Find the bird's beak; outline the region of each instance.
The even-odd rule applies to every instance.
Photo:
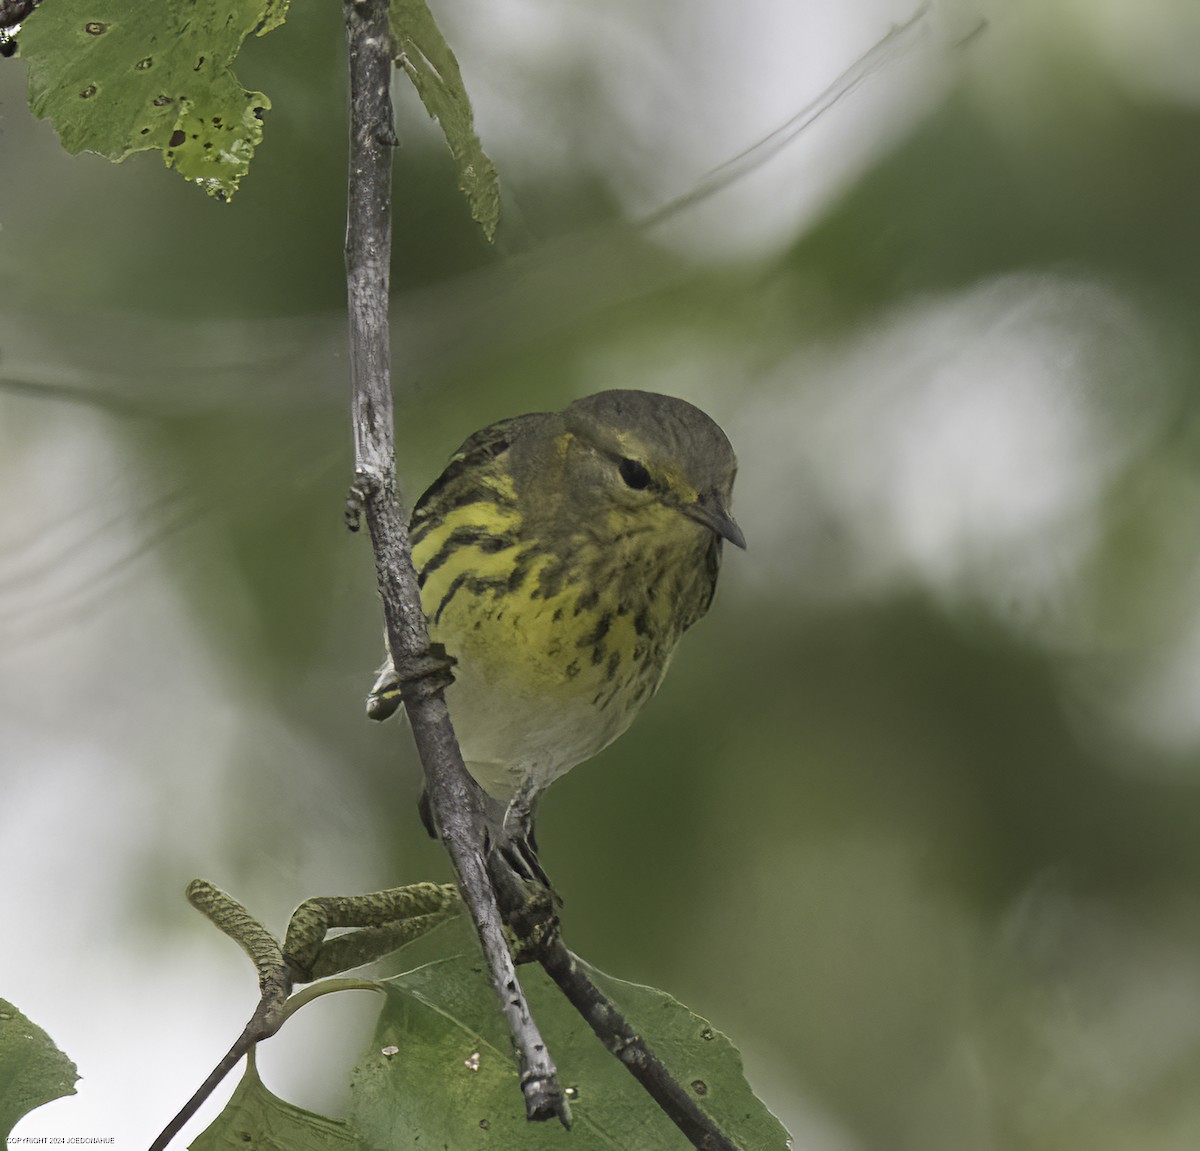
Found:
[[[744,550],[747,546],[743,532],[732,516],[725,508],[719,496],[713,492],[700,496],[695,503],[686,506],[682,509],[685,515],[708,528],[737,547]]]

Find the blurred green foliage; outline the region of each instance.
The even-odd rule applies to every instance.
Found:
[[[1200,1064],[1200,707],[1200,485],[1196,467],[1200,232],[1200,89],[1159,85],[1153,48],[1194,34],[1194,19],[1163,0],[1133,66],[1075,7],[1055,5],[1056,20],[1007,11],[964,48],[929,47],[924,69],[941,81],[810,220],[741,255],[712,255],[682,215],[669,234],[636,226],[612,169],[627,164],[605,100],[547,47],[543,70],[524,74],[483,29],[449,27],[508,200],[496,251],[476,233],[440,141],[419,107],[398,97],[394,360],[401,478],[411,500],[468,433],[492,420],[611,385],[676,391],[704,405],[729,431],[742,462],[737,511],[751,550],[727,557],[715,611],[686,639],[662,692],[628,736],[552,790],[539,818],[543,859],[564,895],[567,941],[603,970],[668,989],[736,1039],[753,1083],[807,1148],[1159,1150],[1196,1145]],[[337,7],[295,4],[286,28],[245,50],[245,82],[272,95],[263,146],[233,208],[220,211],[148,164],[66,158],[21,108],[24,80],[4,63],[0,257],[4,451],[14,469],[38,470],[86,435],[108,444],[119,486],[73,482],[55,497],[89,523],[120,525],[117,560],[88,544],[73,558],[91,621],[129,618],[111,605],[127,588],[168,587],[194,649],[164,651],[153,633],[121,634],[124,652],[89,705],[108,708],[128,676],[129,722],[102,722],[81,701],[70,730],[133,765],[149,817],[129,840],[129,900],[146,932],[195,932],[174,894],[198,866],[261,908],[336,888],[443,878],[446,865],[415,819],[418,773],[402,727],[368,727],[360,709],[381,644],[368,546],[340,526],[350,466],[343,328],[344,87]],[[107,665],[68,642],[78,616],[54,610],[61,585],[8,581],[0,601],[6,625],[38,612],[44,622],[9,676],[49,698],[68,649],[85,679]],[[179,708],[214,740],[166,763]],[[538,131],[549,108],[587,143],[567,152]],[[9,537],[34,536],[46,523],[16,497]],[[183,798],[200,788],[220,815],[216,833]],[[522,125],[487,110],[532,92]],[[657,61],[667,78],[685,75],[686,48]],[[613,64],[627,90],[653,81],[630,64]],[[25,707],[20,723],[53,725],[59,713]]]

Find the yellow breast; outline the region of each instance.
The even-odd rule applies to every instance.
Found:
[[[508,799],[524,785],[537,791],[581,761],[593,756],[622,733],[660,683],[681,629],[672,597],[656,595],[654,582],[625,579],[637,557],[618,547],[605,557],[580,541],[573,566],[521,536],[516,511],[485,502],[459,508],[421,536],[413,551],[432,637],[456,658],[455,682],[446,695],[466,762],[481,785],[497,798]]]

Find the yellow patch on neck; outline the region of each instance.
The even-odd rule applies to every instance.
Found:
[[[614,506],[608,510],[606,521],[608,531],[614,538],[632,531],[639,535],[646,533],[653,534],[660,545],[687,547],[691,542],[693,534],[691,522],[677,510],[656,500],[633,508]]]

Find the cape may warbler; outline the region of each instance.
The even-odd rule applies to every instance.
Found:
[[[706,612],[714,595],[723,539],[744,548],[744,537],[729,511],[737,461],[725,434],[704,412],[683,400],[646,392],[616,390],[585,397],[557,413],[528,414],[500,421],[470,436],[414,507],[410,527],[412,552],[431,635],[457,662],[446,697],[467,768],[491,799],[496,830],[518,845],[540,875],[530,845],[534,801],[546,785],[620,736],[659,686],[680,636]],[[368,700],[368,714],[383,720],[399,705],[399,687],[389,658]]]

